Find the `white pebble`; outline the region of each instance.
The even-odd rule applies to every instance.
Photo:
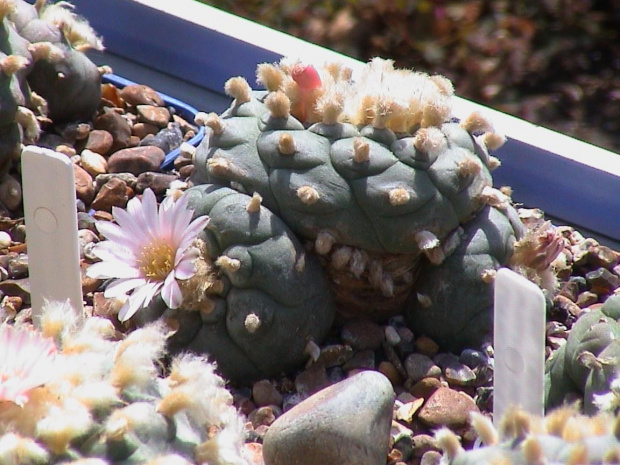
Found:
[[[0,249],[8,248],[12,244],[12,240],[10,235],[5,231],[0,231]]]
[[[401,338],[397,331],[393,326],[389,325],[385,327],[385,333],[386,341],[387,341],[389,345],[394,346],[401,342]]]

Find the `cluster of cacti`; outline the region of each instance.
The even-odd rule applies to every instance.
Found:
[[[194,355],[180,355],[171,359],[169,367],[162,364],[165,342],[170,330],[161,322],[138,329],[125,336],[119,334],[109,320],[98,317],[79,316],[67,304],[47,304],[39,320],[40,331],[23,324],[1,326],[2,344],[0,350],[0,463],[7,464],[152,464],[185,464],[204,463],[224,465],[247,465],[244,455],[244,423],[232,404],[232,395],[224,388],[224,380],[214,373],[215,367],[204,358]]]
[[[466,451],[462,448],[456,435],[447,429],[441,429],[436,434],[439,445],[445,453],[441,463],[448,465],[510,464],[515,465],[565,464],[574,465],[616,464],[620,462],[620,418],[606,414],[590,417],[579,414],[576,408],[565,407],[555,410],[542,418],[533,416],[521,410],[514,409],[505,414],[501,420],[498,432],[489,419],[481,414],[472,414],[472,424],[484,446]]]
[[[208,127],[206,137],[195,153],[194,184],[209,183],[225,185],[249,195],[259,194],[264,204],[312,248],[324,266],[341,314],[382,318],[404,311],[412,297],[411,323],[417,325],[417,313],[424,313],[427,321],[419,324],[441,340],[453,340],[459,346],[478,343],[484,330],[489,328],[493,270],[509,263],[515,241],[523,236],[525,230],[507,196],[493,187],[490,171],[500,164],[488,151],[499,147],[505,141],[480,114],[473,114],[460,122],[452,116],[450,100],[453,90],[450,82],[443,77],[396,69],[389,60],[373,59],[354,80],[350,69],[338,64],[328,64],[320,69],[284,59],[278,64],[260,64],[256,76],[267,91],[252,91],[246,80],[240,77],[229,79],[224,89],[235,101],[220,117],[213,113],[197,118]],[[427,276],[434,274],[442,280],[431,285],[416,281],[420,274]],[[463,316],[454,320],[454,312]]]
[[[89,26],[72,12],[66,2],[47,5],[45,0],[37,0],[34,5],[22,0],[0,0],[0,79],[2,86],[0,97],[0,166],[18,158],[21,142],[31,143],[37,140],[40,131],[38,119],[52,118],[56,123],[72,119],[90,119],[97,109],[101,96],[101,73],[82,51],[89,48],[102,48],[101,42]]]
[[[186,350],[208,354],[216,359],[220,370],[228,379],[247,381],[266,376],[274,376],[298,366],[304,362],[313,348],[325,338],[333,322],[334,307],[327,283],[316,257],[308,254],[292,232],[283,222],[261,204],[260,196],[256,194],[252,197],[222,186],[200,185],[185,192],[195,216],[209,215],[209,223],[194,245],[200,249],[199,258],[195,261],[196,273],[192,278],[179,282],[184,295],[182,307],[175,310],[167,309],[161,298],[154,300],[150,306],[137,313],[133,320],[141,324],[163,318],[176,321],[177,331],[169,340],[169,347],[171,351]]]
[[[546,374],[546,404],[549,409],[568,401],[579,399],[583,401],[583,405],[585,413],[594,413],[599,410],[617,410],[620,406],[620,390],[618,384],[620,380],[620,295],[607,298],[603,306],[584,314],[575,322],[570,331],[565,345],[559,348],[547,361]]]

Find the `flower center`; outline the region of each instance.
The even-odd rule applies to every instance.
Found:
[[[156,240],[143,247],[138,257],[137,262],[139,268],[145,277],[153,279],[157,281],[163,281],[174,268],[174,259],[175,253],[171,246],[164,242]]]

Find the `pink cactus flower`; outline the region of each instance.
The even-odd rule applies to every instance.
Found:
[[[3,323],[0,327],[0,401],[10,401],[22,407],[28,400],[28,391],[47,383],[53,373],[53,361],[56,351],[56,347],[53,341],[36,331],[22,328],[17,328]]]
[[[119,312],[119,320],[125,321],[131,318],[139,309],[148,304],[159,292],[168,308],[177,308],[181,305],[183,298],[178,281],[190,278],[195,274],[195,261],[198,255],[197,249],[189,247],[206,225],[209,218],[205,216],[192,220],[192,211],[188,209],[188,198],[184,195],[175,201],[173,197],[167,197],[158,208],[155,196],[151,190],[146,189],[141,202],[137,197],[130,200],[126,210],[114,207],[112,213],[117,223],[102,221],[96,224],[97,229],[108,240],[100,242],[94,247],[93,253],[103,261],[94,264],[86,271],[89,277],[104,279],[116,278],[105,290],[104,296],[108,298],[119,297],[132,292]]]

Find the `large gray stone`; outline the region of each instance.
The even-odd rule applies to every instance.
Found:
[[[322,390],[308,398],[278,418],[271,426],[264,439],[263,450],[265,465],[384,465],[387,457],[392,419],[393,404],[395,395],[389,380],[379,372],[371,371],[364,371]]]

